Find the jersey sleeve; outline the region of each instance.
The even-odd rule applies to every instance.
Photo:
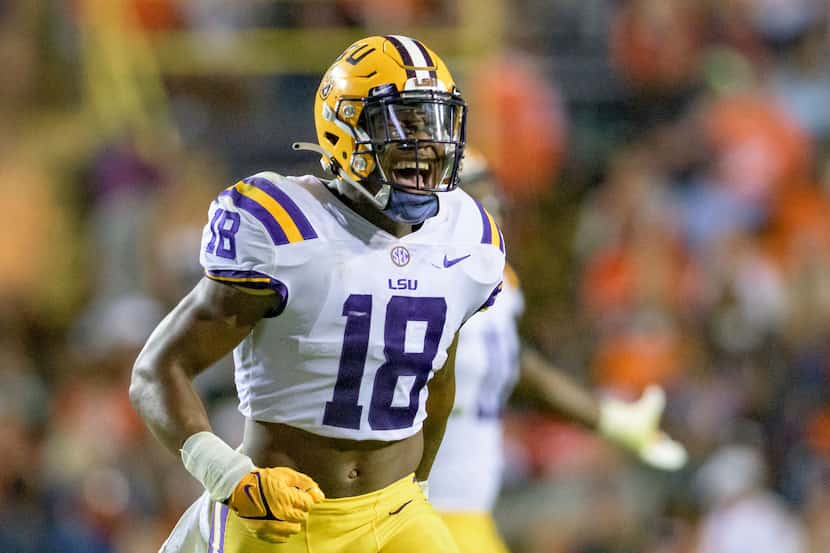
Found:
[[[495,219],[477,200],[473,200],[477,209],[481,232],[480,243],[487,252],[488,259],[487,264],[489,270],[484,272],[492,282],[489,287],[489,294],[480,306],[476,312],[485,310],[492,306],[503,289],[506,263],[505,259],[506,255],[504,236]],[[486,282],[487,278],[482,278],[482,282]]]
[[[500,282],[492,291],[485,302],[481,306],[477,311],[484,311],[493,306],[495,303],[497,297],[503,290],[503,282]]]
[[[208,222],[203,230],[200,261],[208,278],[256,294],[278,294],[283,298],[281,311],[288,299],[288,287],[280,275],[278,256],[282,258],[280,247],[317,237],[310,224],[292,199],[270,179],[262,176],[254,176],[243,180],[225,190],[212,202],[208,216]]]

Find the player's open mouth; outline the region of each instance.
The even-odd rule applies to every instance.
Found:
[[[392,170],[392,175],[395,182],[405,186],[422,189],[431,189],[434,184],[434,178],[436,163],[436,159],[420,159],[418,160],[400,160],[394,163]]]

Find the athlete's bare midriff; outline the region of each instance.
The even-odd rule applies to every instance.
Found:
[[[421,432],[402,440],[390,442],[378,441],[357,441],[319,436],[281,423],[271,423],[246,419],[244,438],[242,448],[244,453],[251,457],[255,465],[262,467],[286,466],[306,474],[315,480],[328,498],[350,497],[368,493],[381,489],[415,471],[420,462],[423,451],[423,438]]]

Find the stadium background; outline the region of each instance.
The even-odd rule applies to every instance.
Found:
[[[291,141],[313,139],[312,102],[319,75],[342,48],[364,34],[397,32],[418,37],[444,56],[471,102],[470,135],[505,187],[505,230],[511,260],[522,280],[528,307],[521,327],[525,338],[586,384],[633,397],[651,380],[668,389],[667,427],[690,449],[692,463],[680,475],[657,474],[589,435],[518,405],[507,412],[508,474],[496,516],[514,551],[530,553],[830,552],[830,341],[830,82],[827,5],[823,0],[245,0],[142,0],[0,1],[0,447],[0,552],[131,553],[154,551],[198,489],[178,461],[148,436],[126,398],[131,361],[154,323],[199,277],[197,245],[210,198],[238,178],[268,167],[287,174],[317,171],[316,157],[289,151]],[[232,441],[240,435],[227,362],[197,380],[219,433]]]

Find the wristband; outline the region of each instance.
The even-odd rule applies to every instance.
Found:
[[[251,458],[233,449],[215,434],[206,431],[202,431],[192,435],[185,441],[181,449],[181,455],[184,466],[204,487],[208,492],[211,498],[216,501],[223,501],[228,499],[241,479],[255,468]]]

